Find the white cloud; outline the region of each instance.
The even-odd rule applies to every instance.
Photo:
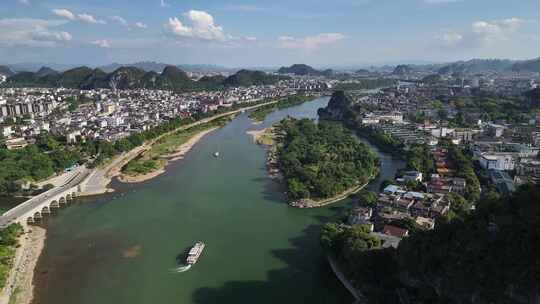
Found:
[[[29,5],[30,3],[30,1],[28,0],[18,0],[18,2],[25,5]]]
[[[440,41],[442,41],[445,46],[470,48],[483,47],[494,44],[494,43],[509,40],[522,26],[525,22],[524,20],[517,18],[508,18],[508,19],[489,21],[477,21],[472,24],[470,29],[462,32],[451,31],[444,33],[438,37]]]
[[[136,25],[134,26],[141,29],[145,29],[148,28],[148,25],[144,24],[146,23],[139,22],[137,22],[133,25]]]
[[[169,5],[164,1],[166,0],[160,0],[160,6],[163,7],[169,7]]]
[[[128,22],[123,18],[120,16],[111,16],[110,19],[115,22],[116,22],[121,25],[127,27],[129,26]]]
[[[72,12],[66,9],[53,9],[52,11],[56,16],[64,18],[71,20],[75,20],[76,17],[75,16]]]
[[[302,49],[308,51],[314,51],[325,45],[334,44],[344,39],[346,37],[340,33],[322,33],[317,35],[312,36],[308,36],[301,38],[297,38],[289,36],[282,36],[278,38],[279,43],[279,47],[283,48],[294,49]]]
[[[90,43],[101,48],[109,48],[111,47],[108,41],[106,40],[95,40],[97,41],[93,41]]]
[[[81,14],[78,14],[77,16],[80,21],[93,24],[106,24],[106,21],[97,19],[93,16],[85,13]]]
[[[72,36],[70,33],[63,31],[57,31],[50,29],[65,24],[65,21],[51,20],[20,18],[14,18],[12,19],[0,19],[0,45],[13,46],[49,47],[53,47],[72,40]]]
[[[190,21],[191,25],[184,25],[177,17],[169,18],[168,24],[165,24],[165,29],[174,36],[178,38],[188,38],[209,41],[225,41],[231,38],[230,36],[224,34],[222,27],[215,24],[214,19],[211,15],[204,11],[191,10],[183,15]]]
[[[74,13],[69,10],[65,9],[53,9],[52,11],[56,16],[64,18],[72,21],[77,20],[83,22],[94,24],[106,24],[106,21],[97,19],[93,16],[89,14],[84,13],[75,15]]]

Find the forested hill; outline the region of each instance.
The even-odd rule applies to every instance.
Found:
[[[174,66],[166,66],[160,74],[152,71],[148,72],[135,67],[121,67],[110,73],[105,72],[99,68],[93,69],[86,67],[80,67],[68,70],[62,73],[47,69],[42,69],[36,73],[30,72],[21,72],[8,78],[4,86],[9,87],[60,87],[80,89],[97,89],[101,88],[116,89],[137,89],[141,88],[152,89],[160,89],[180,91],[186,91],[204,89],[212,90],[228,86],[235,87],[257,85],[268,85],[273,84],[288,77],[272,75],[259,71],[242,70],[226,78],[221,76],[209,77],[204,77],[199,81],[194,81],[182,70]]]
[[[353,187],[365,184],[378,170],[378,160],[376,156],[365,144],[361,143],[348,131],[339,124],[331,122],[323,122],[317,123],[307,119],[298,120],[292,119],[284,119],[276,128],[278,135],[278,150],[277,154],[279,167],[284,176],[287,185],[289,198],[293,201],[304,199],[315,201],[336,196]]]
[[[334,72],[330,69],[324,70],[323,71],[317,70],[310,66],[305,64],[295,64],[289,67],[281,67],[278,71],[278,73],[283,74],[292,74],[300,76],[324,76],[328,77],[332,75],[333,73]]]
[[[403,297],[409,299],[409,303],[433,303],[466,304],[511,303],[526,304],[540,303],[540,200],[540,185],[528,185],[521,188],[510,197],[500,197],[495,193],[488,193],[477,205],[476,211],[464,217],[444,218],[439,220],[434,230],[428,231],[419,230],[412,233],[410,237],[403,239],[397,249],[382,249],[380,240],[359,228],[345,229],[334,223],[325,225],[321,237],[322,245],[334,255],[347,275],[368,298],[370,303],[399,303]]]

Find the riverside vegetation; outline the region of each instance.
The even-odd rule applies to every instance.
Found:
[[[335,223],[325,224],[321,234],[321,243],[325,250],[336,259],[353,283],[368,299],[368,303],[397,303],[404,291],[412,303],[536,303],[540,286],[540,259],[537,253],[540,248],[538,240],[540,236],[540,206],[537,199],[540,194],[540,185],[525,185],[509,197],[500,197],[494,192],[487,193],[477,204],[476,210],[460,217],[444,217],[439,219],[435,229],[430,231],[418,230],[413,231],[410,237],[403,239],[398,249],[382,248],[380,240],[370,235],[364,226],[355,226],[348,228]]]
[[[187,129],[177,131],[161,138],[152,145],[151,149],[143,154],[127,163],[122,169],[122,173],[131,176],[143,175],[160,170],[165,166],[167,162],[165,158],[169,155],[173,154],[177,148],[188,141],[192,137],[201,132],[214,128],[221,127],[230,121],[230,117],[225,117],[201,125],[197,125]]]
[[[276,110],[283,109],[289,107],[295,106],[314,99],[316,98],[314,97],[303,95],[296,95],[281,99],[276,103],[263,106],[257,109],[250,113],[249,117],[254,120],[259,122],[265,120],[266,116]]]
[[[315,206],[318,201],[334,197],[352,188],[359,187],[368,182],[378,171],[378,158],[366,145],[360,142],[348,131],[339,124],[328,122],[317,123],[308,119],[284,119],[276,127],[277,154],[278,166],[285,179],[289,199],[293,201],[303,200]]]
[[[12,224],[4,229],[0,230],[0,289],[4,287],[6,282],[7,276],[12,265],[15,254],[16,249],[18,245],[18,240],[19,236],[23,233],[23,227],[19,224]]]
[[[17,195],[30,195],[34,193],[35,189],[25,190],[23,184],[44,180],[75,164],[88,163],[89,168],[102,165],[117,155],[131,150],[136,147],[143,145],[146,141],[154,139],[164,134],[199,120],[245,107],[253,106],[263,103],[269,102],[269,100],[249,102],[234,105],[228,108],[222,108],[204,113],[200,112],[194,113],[191,118],[176,118],[140,133],[133,134],[114,143],[103,140],[94,140],[90,139],[80,140],[73,144],[68,144],[63,137],[58,137],[46,132],[39,135],[35,144],[31,144],[22,149],[12,150],[6,149],[3,138],[0,133],[0,184],[0,195],[10,196]],[[147,163],[147,166],[153,167],[158,164]]]

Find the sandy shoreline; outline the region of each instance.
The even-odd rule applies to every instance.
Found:
[[[203,119],[194,123],[180,127],[167,133],[163,134],[150,142],[136,148],[113,159],[112,162],[103,168],[95,170],[86,182],[84,187],[85,189],[81,196],[88,196],[99,195],[115,191],[109,185],[113,178],[119,176],[121,168],[130,161],[135,158],[141,153],[143,153],[150,148],[152,144],[161,138],[177,131],[188,129],[195,126],[210,122],[223,117],[234,115],[238,113],[257,108],[270,104],[276,103],[278,101],[271,101],[269,102],[243,108],[229,112],[216,115],[212,117]],[[173,156],[171,160],[172,161],[180,159],[184,156]]]
[[[38,226],[25,226],[25,233],[19,238],[20,247],[17,248],[13,266],[10,271],[6,283],[5,287],[0,294],[0,304],[29,304],[33,301],[34,288],[33,281],[35,269],[40,256],[44,248],[46,237],[46,230]]]
[[[176,148],[174,153],[162,156],[161,158],[167,160],[163,168],[156,171],[141,175],[133,176],[127,175],[120,172],[118,174],[118,181],[125,183],[139,183],[147,181],[156,177],[166,172],[166,168],[169,162],[178,160],[183,159],[186,154],[205,136],[210,133],[220,128],[219,127],[215,127],[210,129],[204,130],[198,133],[192,137],[187,141],[181,145]]]

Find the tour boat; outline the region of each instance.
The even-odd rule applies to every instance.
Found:
[[[215,152],[214,155],[215,157],[219,157],[220,153],[219,155],[219,152]]]
[[[188,253],[186,260],[186,262],[188,265],[192,265],[196,263],[202,253],[203,250],[205,246],[205,243],[201,241],[198,241],[190,250]]]

